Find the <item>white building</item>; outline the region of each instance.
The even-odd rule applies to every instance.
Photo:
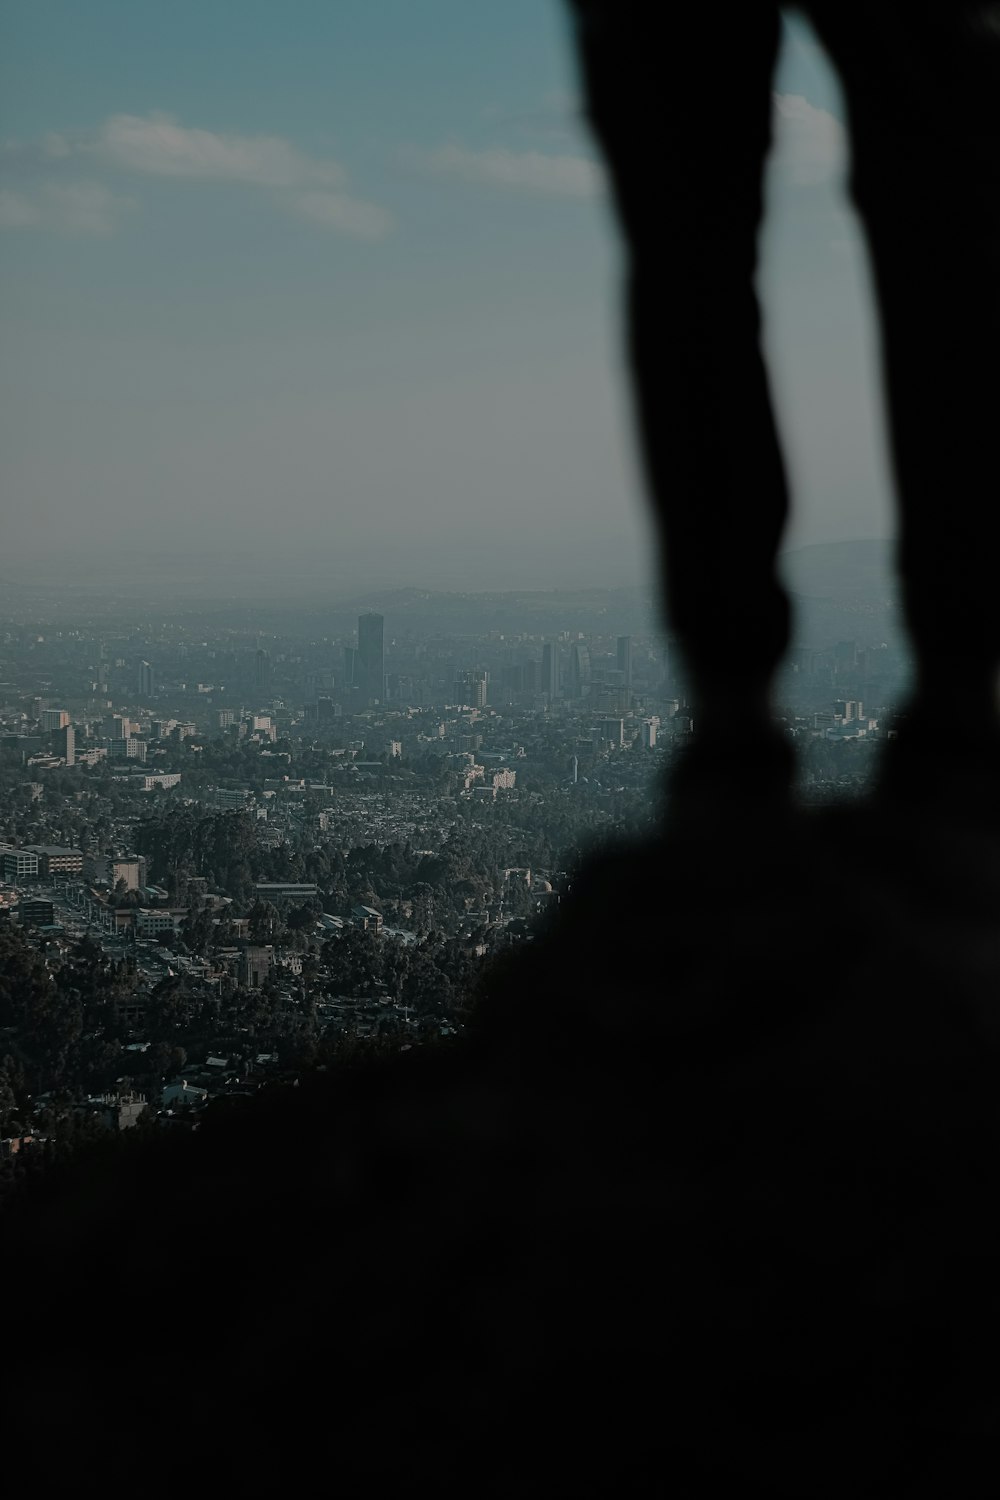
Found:
[[[5,847],[0,852],[0,867],[3,873],[3,879],[9,883],[17,883],[24,880],[37,878],[39,871],[39,862],[38,855],[35,851]]]

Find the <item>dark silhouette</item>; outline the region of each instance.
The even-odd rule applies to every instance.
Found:
[[[670,596],[699,691],[703,760],[722,785],[731,717],[756,724],[761,751],[740,801],[767,809],[759,826],[710,819],[696,795],[693,833],[594,859],[549,929],[489,976],[462,1040],[341,1069],[207,1117],[197,1136],[124,1140],[47,1177],[12,1206],[3,1229],[6,1473],[46,1486],[298,1493],[317,1481],[347,1495],[422,1492],[513,1500],[558,1496],[992,1496],[1000,1407],[994,1182],[1000,1145],[997,996],[1000,863],[969,815],[910,816],[896,806],[773,817],[787,773],[766,723],[767,684],[787,638],[787,608],[772,568],[786,497],[759,352],[751,278],[777,21],[773,6],[649,7],[618,1],[578,6],[594,119],[608,150],[633,257],[631,325],[645,448],[663,529]],[[907,606],[921,656],[921,704],[963,691],[990,742],[997,617],[987,579],[991,519],[971,469],[990,439],[989,385],[976,386],[967,363],[995,323],[995,207],[983,184],[994,163],[995,31],[975,42],[970,7],[850,5],[813,12],[847,80],[857,152],[855,191],[873,236],[890,365],[894,438],[905,506]],[[701,596],[721,586],[708,560],[709,532],[735,559],[724,585],[759,622],[736,670]],[[691,117],[710,48],[712,109]],[[908,128],[922,145],[899,151]]]
[[[759,344],[759,311],[753,284],[781,14],[772,0],[672,7],[669,20],[641,0],[572,0],[590,120],[609,166],[617,214],[627,244],[629,345],[642,448],[660,538],[665,595],[692,674],[703,769],[715,784],[733,765],[731,731],[755,727],[761,764],[747,763],[759,798],[764,767],[779,792],[791,766],[768,725],[768,686],[789,639],[789,606],[774,565],[787,510],[786,483]],[[917,659],[917,690],[885,791],[955,802],[971,772],[979,805],[1000,772],[996,693],[1000,653],[1000,613],[996,592],[995,350],[1000,342],[1000,305],[994,272],[1000,258],[1000,23],[996,7],[962,0],[810,0],[804,5],[845,85],[852,152],[850,193],[868,236],[878,297],[900,523],[900,562],[906,612]],[[959,703],[971,734],[960,746],[959,766],[945,766],[940,743],[928,759],[921,742],[946,703]],[[734,643],[722,602],[753,627]]]

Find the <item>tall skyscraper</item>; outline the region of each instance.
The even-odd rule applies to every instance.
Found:
[[[629,634],[617,638],[617,669],[624,674],[624,686],[627,692],[631,693],[633,683],[632,676],[632,638]]]
[[[56,732],[58,753],[63,757],[67,768],[75,766],[75,730],[72,724],[68,723]]]
[[[838,673],[854,671],[857,665],[857,644],[855,640],[837,642],[834,650],[835,666]]]
[[[558,692],[558,646],[553,642],[546,642],[543,646],[542,655],[541,678],[541,691],[553,702]]]
[[[151,698],[154,694],[155,682],[154,671],[150,663],[143,661],[139,663],[138,674],[138,693],[141,698]]]
[[[588,646],[581,642],[575,642],[572,648],[570,657],[569,678],[569,696],[574,699],[582,699],[590,677],[590,655]]]
[[[43,731],[48,732],[64,729],[70,723],[70,716],[67,710],[61,709],[43,709],[40,715],[40,726]]]
[[[255,686],[262,691],[269,689],[271,682],[271,661],[269,653],[264,648],[258,648],[255,657]]]
[[[358,616],[358,649],[357,666],[358,686],[362,700],[366,705],[385,702],[384,617],[373,612]]]

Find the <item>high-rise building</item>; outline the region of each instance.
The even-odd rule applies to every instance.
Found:
[[[480,709],[486,708],[490,675],[485,671],[467,671],[458,673],[457,688],[459,700],[462,706]]]
[[[837,672],[853,672],[857,666],[857,644],[855,640],[837,642],[834,650],[835,666]]]
[[[75,766],[75,730],[73,724],[66,724],[57,733],[57,741],[58,753],[64,758],[66,767],[69,768]]]
[[[366,705],[385,702],[384,616],[372,612],[359,616],[358,627],[358,646],[357,667],[358,685],[362,700]]]
[[[118,715],[110,715],[105,718],[103,728],[105,738],[112,740],[119,740],[128,738],[131,731],[130,721],[127,717]]]
[[[70,714],[64,709],[43,709],[40,714],[40,727],[43,732],[48,732],[62,730],[70,723]]]
[[[571,650],[569,672],[569,696],[574,699],[579,699],[583,697],[590,678],[590,655],[588,646],[581,642],[575,642]]]
[[[259,691],[265,691],[271,686],[271,660],[268,651],[258,647],[255,658],[255,685]]]
[[[558,693],[558,648],[555,642],[547,642],[543,644],[541,672],[541,690],[551,702],[555,699]]]
[[[509,704],[522,692],[524,684],[524,672],[522,663],[504,665],[501,670],[502,703]]]
[[[305,689],[306,701],[315,704],[321,696],[329,697],[335,686],[334,674],[331,669],[312,669],[305,676]]]
[[[150,698],[154,695],[155,687],[155,680],[154,671],[150,663],[145,660],[139,663],[138,674],[137,692],[141,698]]]
[[[633,682],[633,670],[632,637],[628,635],[624,635],[617,638],[617,670],[623,674],[625,690],[631,694]]]

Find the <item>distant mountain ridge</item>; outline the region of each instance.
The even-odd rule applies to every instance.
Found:
[[[213,554],[189,559],[176,553],[139,559],[107,558],[98,566],[31,560],[7,569],[0,581],[0,609],[32,601],[40,605],[61,604],[60,614],[99,600],[112,606],[133,607],[141,602],[161,609],[167,602],[189,608],[198,602],[226,607],[249,604],[264,608],[329,605],[338,610],[367,609],[404,614],[430,610],[441,615],[461,613],[474,605],[505,615],[515,607],[528,614],[555,604],[594,613],[602,608],[657,612],[650,585],[597,587],[588,582],[580,587],[479,589],[402,586],[353,574],[343,565],[325,575],[315,562],[297,569],[285,560],[277,565],[266,558],[222,559]],[[883,537],[813,544],[781,553],[781,568],[790,590],[796,597],[847,605],[862,601],[885,605],[897,598],[893,542]]]

